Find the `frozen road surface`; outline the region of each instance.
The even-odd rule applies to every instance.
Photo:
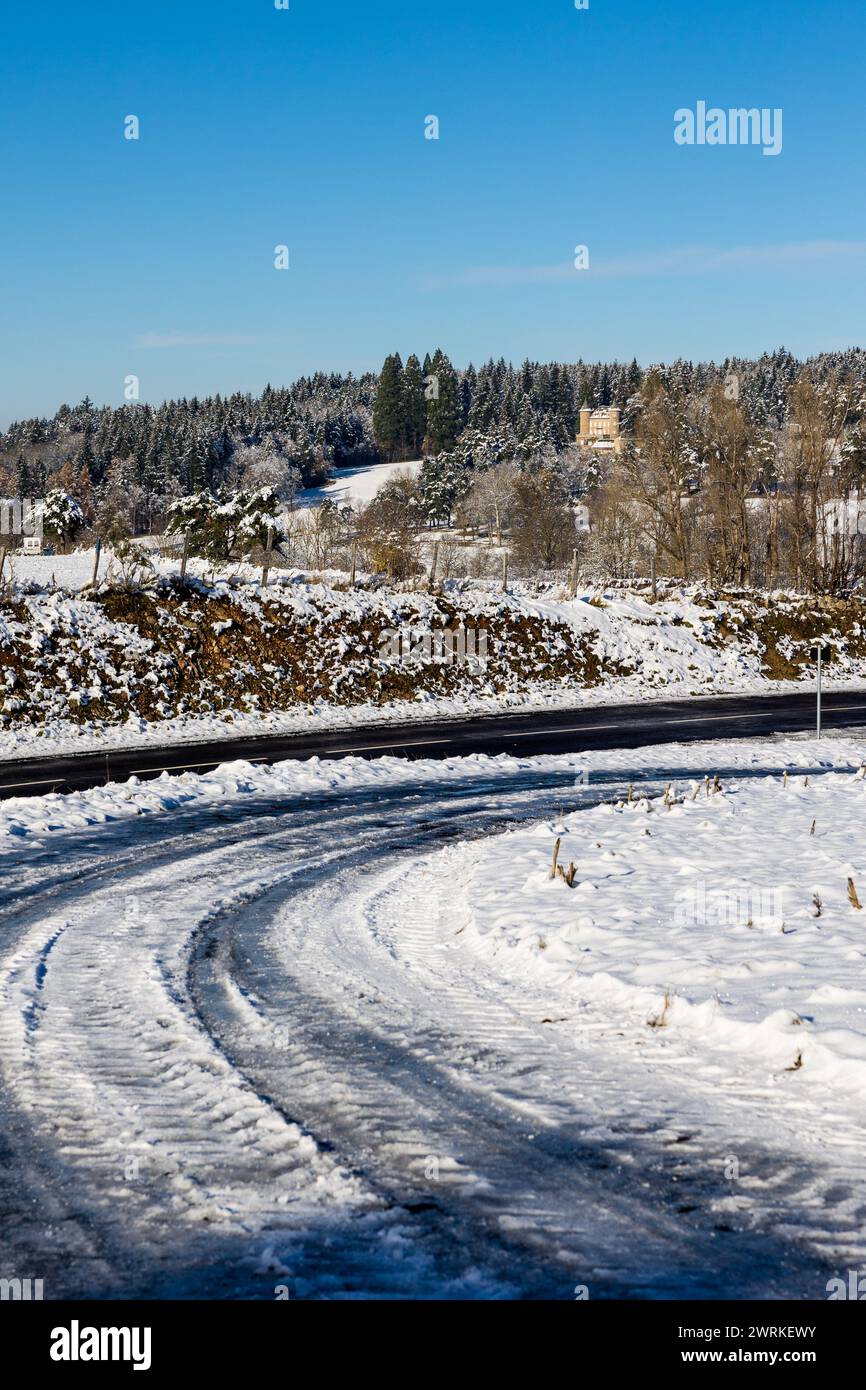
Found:
[[[0,946],[0,1276],[44,1279],[45,1297],[573,1297],[584,1288],[591,1297],[819,1297],[843,1255],[863,1260],[863,1206],[854,1171],[859,1136],[836,1115],[837,1147],[819,1159],[801,1148],[802,1119],[766,1126],[760,1089],[743,1082],[713,1095],[685,1053],[633,1046],[612,1011],[584,1002],[578,1018],[554,1016],[541,985],[476,954],[465,943],[450,847],[610,798],[629,781],[660,791],[671,777],[693,777],[699,752],[646,772],[603,770],[582,786],[573,758],[476,763],[404,764],[399,777],[350,786],[211,799],[161,813],[33,834],[17,852],[4,851]],[[732,1195],[723,1159],[734,1152],[750,1179]]]

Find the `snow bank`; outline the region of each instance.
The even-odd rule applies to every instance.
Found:
[[[804,769],[811,771],[858,768],[866,755],[866,744],[852,738],[779,738],[768,740],[729,740],[660,745],[632,750],[609,750],[529,757],[474,755],[437,760],[385,756],[373,759],[350,755],[339,759],[290,759],[267,766],[234,759],[203,775],[191,772],[175,775],[166,772],[145,781],[135,776],[83,791],[11,798],[0,801],[0,840],[19,845],[26,839],[149,814],[163,814],[221,801],[295,796],[306,793],[341,792],[385,786],[417,786],[434,789],[458,782],[505,783],[545,773],[574,778],[574,788],[591,794],[600,781],[648,780],[654,788],[676,768],[679,775],[703,773],[707,767],[765,770]]]
[[[549,990],[552,1010],[564,999],[603,1011],[611,1022],[656,1041],[761,1066],[776,1078],[796,1075],[802,1088],[836,1087],[861,1098],[866,1090],[866,858],[862,834],[866,797],[864,771],[769,776],[715,782],[713,767],[728,761],[729,749],[715,749],[716,760],[705,762],[710,778],[675,784],[666,798],[634,795],[461,849],[462,888],[455,915],[465,928],[465,942],[487,964]],[[550,878],[556,841],[559,867]]]

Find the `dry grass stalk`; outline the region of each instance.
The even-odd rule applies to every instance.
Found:
[[[556,874],[558,857],[561,841],[559,837],[556,840],[553,851],[552,865],[550,873],[550,878],[555,880]]]
[[[847,893],[848,899],[852,906],[857,910],[862,910],[862,905],[860,901],[852,878],[848,876],[847,883]]]
[[[648,1026],[654,1029],[660,1029],[667,1026],[667,1016],[672,1005],[672,997],[669,991],[666,990],[662,1009],[659,1013],[651,1016],[647,1021]]]

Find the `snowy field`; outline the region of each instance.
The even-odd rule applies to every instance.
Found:
[[[399,463],[381,463],[357,467],[336,469],[333,479],[319,487],[304,489],[296,495],[296,505],[305,508],[318,506],[325,499],[356,509],[372,501],[379,489],[396,474],[407,472],[416,476],[422,465],[421,459]]]
[[[855,774],[769,776],[731,779],[717,791],[702,779],[667,797],[626,799],[550,820],[444,856],[445,879],[461,886],[459,916],[473,952],[560,1000],[575,1021],[583,1013],[629,1029],[632,1043],[645,1044],[647,1024],[666,1048],[673,1045],[705,1068],[707,1080],[726,1084],[730,1070],[751,1075],[800,1109],[833,1093],[855,1099],[858,1111],[866,1110],[866,917],[866,853],[859,846],[859,831],[866,809],[863,769]],[[550,873],[555,842],[560,864],[574,878]],[[802,1070],[795,1087],[785,1083],[786,1074]]]
[[[647,1297],[826,1297],[827,1281],[866,1260],[863,1129],[866,861],[862,838],[864,740],[725,742],[562,757],[227,765],[214,772],[1,803],[0,867],[6,889],[0,914],[0,1120],[7,1146],[0,1182],[8,1274],[45,1278],[47,1295],[139,1293],[272,1297],[455,1296]],[[574,881],[548,877],[557,838],[560,863]]]
[[[33,584],[48,588],[56,585],[71,591],[78,591],[93,580],[95,553],[92,549],[78,551],[65,555],[43,555],[35,556],[15,555],[6,558],[5,577],[12,578],[16,585],[23,586]],[[106,551],[100,560],[100,571],[104,573],[110,560],[110,552]]]

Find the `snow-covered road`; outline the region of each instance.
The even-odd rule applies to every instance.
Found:
[[[838,1264],[828,1250],[828,1222],[847,1258],[862,1260],[860,1192],[851,1172],[860,1139],[852,1122],[849,1153],[841,1119],[832,1155],[806,1154],[798,1142],[798,1117],[766,1134],[759,1095],[733,1088],[708,1109],[706,1086],[671,1054],[661,1059],[618,1043],[608,1015],[584,1010],[579,1028],[556,1027],[543,989],[461,953],[446,844],[608,798],[625,783],[622,772],[601,770],[584,786],[568,757],[435,772],[416,764],[377,784],[196,802],[166,814],[47,835],[4,860],[0,974],[0,1202],[4,1276],[44,1278],[46,1296],[342,1296],[571,1296],[582,1285],[594,1296],[819,1297]],[[683,765],[627,774],[659,791],[672,776],[694,774],[696,754]],[[720,1159],[733,1151],[748,1167],[751,1182],[733,1198]]]

